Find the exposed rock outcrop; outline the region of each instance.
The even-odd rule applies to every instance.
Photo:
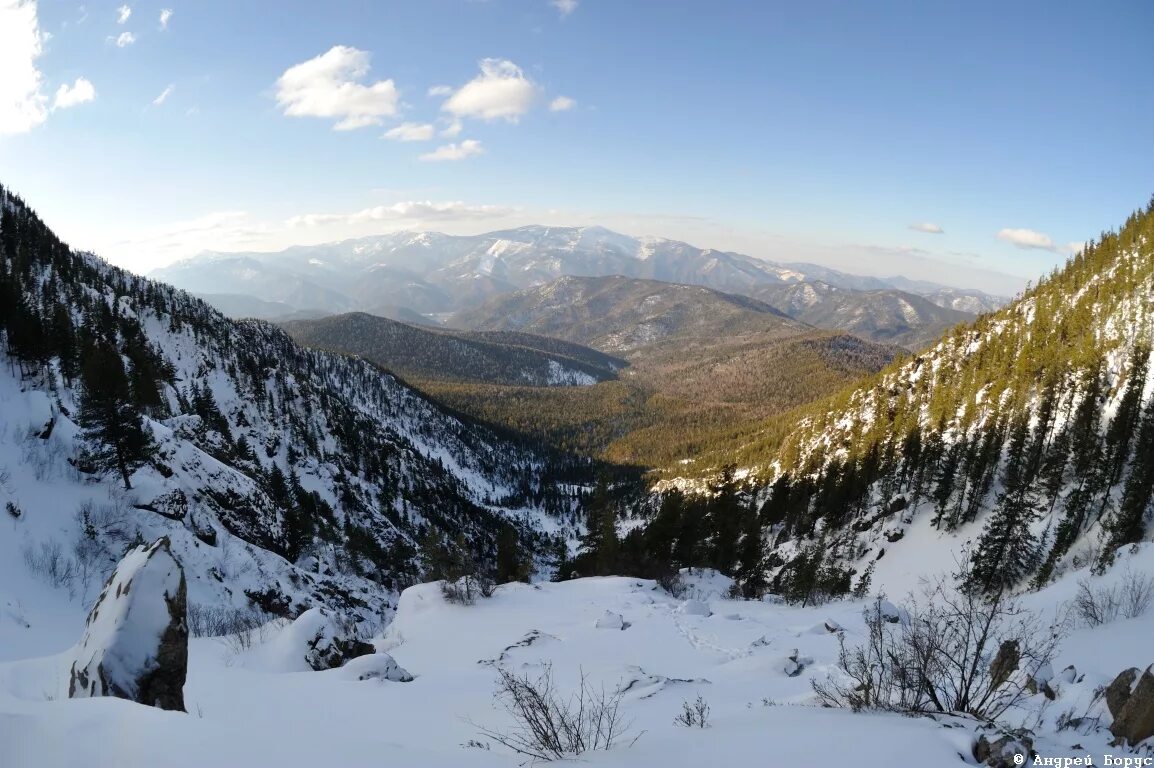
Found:
[[[1127,691],[1124,703],[1116,714],[1110,728],[1118,743],[1124,742],[1132,747],[1154,736],[1154,664],[1145,670],[1132,690]],[[1128,670],[1122,675],[1126,675],[1133,670]]]
[[[168,538],[164,537],[150,545],[136,547],[122,559],[104,587],[91,610],[70,674],[69,697],[77,698],[110,696],[127,699],[162,709],[184,711],[183,689],[187,670],[188,644],[186,583],[183,570],[171,552]]]

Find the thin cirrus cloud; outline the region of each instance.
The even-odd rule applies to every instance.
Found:
[[[164,104],[171,95],[175,88],[175,84],[169,84],[157,97],[153,99],[152,104],[155,106],[160,106]]]
[[[393,221],[403,222],[477,220],[505,217],[517,209],[492,205],[470,205],[460,201],[444,202],[420,201],[405,201],[386,206],[378,206],[347,214],[308,214],[292,217],[285,223],[291,228],[357,224],[372,222]]]
[[[479,140],[467,139],[457,143],[452,143],[441,146],[429,153],[420,155],[419,159],[423,161],[432,162],[457,161],[473,156],[483,154],[484,150]]]
[[[579,4],[578,0],[551,0],[550,4],[557,9],[561,17],[565,18],[574,12],[577,8]]]
[[[117,24],[123,25],[128,21],[132,14],[132,10],[130,6],[126,5],[122,5],[116,9],[117,15]]]
[[[442,110],[458,118],[473,118],[489,121],[503,120],[515,123],[530,110],[538,89],[517,65],[506,59],[486,58],[479,63],[481,73],[449,96],[442,106]]]
[[[324,118],[336,120],[334,130],[352,130],[381,124],[383,119],[397,115],[399,94],[393,80],[389,79],[368,83],[364,82],[370,68],[371,54],[349,46],[334,46],[328,52],[288,68],[276,82],[276,100],[287,116]]]
[[[443,97],[452,94],[454,89],[450,86],[446,85],[436,85],[428,88],[427,95],[430,97]]]
[[[433,124],[405,122],[391,129],[384,134],[384,138],[402,142],[415,142],[431,140],[436,134],[436,128]]]
[[[939,224],[927,222],[923,222],[921,223],[911,224],[908,228],[914,231],[931,234],[944,234],[944,229]]]
[[[92,83],[85,78],[79,77],[72,85],[62,84],[55,93],[52,109],[65,109],[96,100],[96,90]]]

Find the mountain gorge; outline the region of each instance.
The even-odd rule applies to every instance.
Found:
[[[627,361],[616,382],[599,383],[589,391],[537,392],[524,388],[478,388],[424,378],[418,385],[434,397],[475,416],[536,435],[560,447],[630,465],[661,467],[697,456],[708,445],[729,439],[734,431],[832,392],[889,363],[902,350],[806,325],[757,300],[701,287],[619,277],[596,278],[566,277],[542,286],[496,297],[478,309],[452,316],[452,324],[486,331],[539,334],[589,346]]]

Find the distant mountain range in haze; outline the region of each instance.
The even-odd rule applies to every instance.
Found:
[[[281,320],[302,319],[359,311],[408,322],[435,323],[457,313],[475,309],[494,297],[544,285],[563,277],[624,277],[706,287],[757,298],[784,313],[809,323],[856,333],[870,339],[916,346],[957,322],[1003,305],[1003,297],[898,277],[884,278],[854,275],[811,264],[781,264],[726,251],[703,249],[673,240],[631,237],[600,227],[525,227],[473,236],[456,236],[430,232],[403,232],[313,246],[298,246],[274,253],[206,253],[151,272],[151,276],[200,295],[229,315]]]

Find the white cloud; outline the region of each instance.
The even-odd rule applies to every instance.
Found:
[[[512,61],[491,58],[480,61],[481,74],[460,88],[447,99],[441,109],[459,117],[474,117],[489,121],[501,119],[514,123],[529,110],[536,94],[536,87]]]
[[[551,0],[550,4],[558,10],[562,18],[565,18],[576,10],[579,4],[578,0]]]
[[[453,91],[453,87],[446,85],[438,85],[428,88],[427,95],[431,97],[441,97],[450,95]]]
[[[516,209],[492,205],[468,205],[462,202],[405,201],[386,206],[377,206],[349,214],[309,214],[292,217],[285,223],[290,227],[314,227],[334,225],[351,225],[383,221],[416,222],[474,220],[501,218],[513,213]]]
[[[468,139],[458,143],[452,143],[441,146],[432,152],[421,155],[419,159],[425,161],[455,161],[464,159],[471,156],[483,154],[484,150],[479,140]]]
[[[153,99],[152,104],[155,106],[163,105],[170,95],[171,95],[175,88],[175,84],[169,84],[157,97]]]
[[[73,85],[63,84],[57,89],[53,102],[52,110],[64,109],[92,101],[96,98],[96,91],[92,83],[83,77],[78,77]]]
[[[0,0],[0,88],[0,135],[24,133],[44,122],[47,117],[46,99],[42,91],[42,76],[35,63],[42,53],[42,36],[39,28],[36,0]]]
[[[445,128],[440,131],[440,136],[446,138],[455,138],[463,131],[463,123],[458,119],[452,119]]]
[[[931,234],[944,234],[944,230],[940,225],[935,223],[923,222],[924,223],[911,224],[909,227],[910,230]]]
[[[115,38],[109,37],[109,40],[115,44],[118,48],[124,48],[134,43],[136,39],[133,33],[126,31]]]
[[[362,82],[370,68],[370,53],[347,46],[335,46],[326,53],[287,69],[278,80],[276,98],[285,115],[298,117],[305,116],[338,119],[335,130],[349,130],[381,124],[382,118],[396,115],[398,107],[398,92],[392,79],[366,84]]]
[[[997,238],[1010,243],[1021,249],[1036,249],[1057,252],[1062,251],[1048,235],[1034,230],[1022,228],[1004,228],[997,233]]]
[[[432,139],[436,133],[436,127],[432,124],[425,124],[406,122],[389,130],[384,134],[384,138],[404,142],[427,141]]]
[[[116,9],[117,15],[117,23],[121,25],[125,24],[128,21],[132,14],[132,9],[127,5],[122,5]]]
[[[159,17],[159,25],[161,30],[166,30],[169,22],[173,14],[173,9],[166,8],[161,10]]]
[[[550,111],[557,112],[572,110],[577,104],[576,100],[566,96],[558,96],[551,101],[549,105]]]

